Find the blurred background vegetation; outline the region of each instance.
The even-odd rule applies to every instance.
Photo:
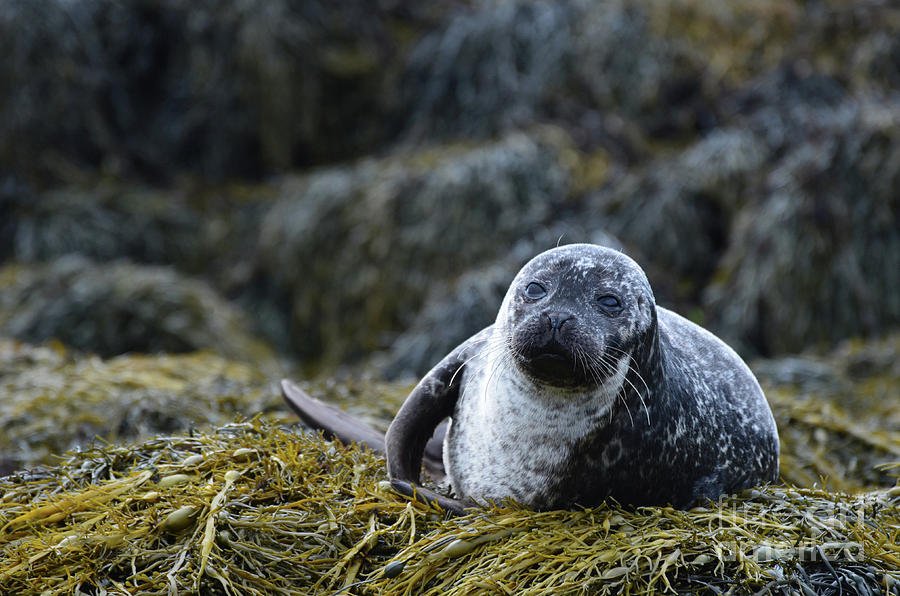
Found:
[[[23,343],[6,345],[0,387],[12,391],[38,358],[27,347],[50,343],[64,361],[138,353],[213,353],[229,362],[268,366],[266,380],[297,364],[306,376],[414,379],[463,339],[491,322],[510,279],[527,258],[559,242],[599,242],[623,248],[647,269],[658,300],[713,330],[774,379],[807,382],[837,350],[880,354],[867,370],[882,371],[896,358],[900,308],[900,7],[877,0],[770,1],[644,0],[627,1],[188,0],[10,0],[0,4],[0,335]],[[15,409],[3,417],[8,430],[24,415]],[[893,380],[882,391],[896,399]]]
[[[867,545],[860,565],[762,562],[758,550],[723,564],[717,535],[704,537],[706,511],[618,510],[601,525],[579,512],[550,513],[542,548],[498,539],[437,578],[464,594],[485,588],[474,569],[505,567],[507,591],[560,585],[560,572],[585,589],[652,591],[668,565],[676,589],[757,593],[793,582],[807,593],[835,581],[833,592],[897,593],[897,467],[900,445],[900,5],[884,0],[100,0],[6,0],[0,3],[0,524],[0,593],[113,593],[112,580],[130,584],[117,593],[221,592],[209,569],[225,569],[266,591],[353,583],[358,575],[394,588],[381,569],[393,556],[412,561],[434,542],[460,535],[457,525],[381,492],[383,459],[311,437],[283,434],[268,422],[290,421],[275,384],[284,374],[301,380],[306,389],[383,429],[417,377],[462,340],[491,322],[510,280],[526,260],[559,242],[597,242],[623,249],[646,268],[658,301],[716,332],[750,361],[768,396],[781,434],[781,477],[788,486],[752,490],[737,529],[755,544],[861,540]],[[848,511],[867,501],[882,514],[855,533],[824,518],[823,532],[810,530],[811,500],[840,503]],[[161,521],[198,502],[212,529],[230,527],[201,555],[197,530],[172,538]],[[224,472],[245,472],[222,511],[209,503]],[[634,530],[598,568],[612,518]],[[180,487],[163,489],[161,475],[184,468],[192,473]],[[85,510],[64,520],[39,504],[53,501]],[[465,523],[492,533],[496,512]],[[548,556],[582,543],[588,537],[588,555]],[[513,511],[514,522],[531,528],[539,516]],[[410,572],[398,578],[410,586],[423,576]],[[266,420],[232,424],[259,413]]]

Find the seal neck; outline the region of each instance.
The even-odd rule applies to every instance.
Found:
[[[635,348],[632,357],[636,370],[629,371],[629,381],[633,382],[634,386],[645,400],[652,400],[660,395],[644,395],[649,392],[647,386],[651,379],[657,382],[665,377],[662,373],[665,365],[664,356],[660,348],[658,324],[656,312],[653,308],[650,326],[643,339]],[[638,373],[643,379],[637,379]],[[666,392],[656,392],[661,395]]]

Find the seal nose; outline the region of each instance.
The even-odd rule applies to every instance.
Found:
[[[559,312],[545,312],[543,317],[546,317],[553,332],[558,333],[564,324],[574,318],[571,314]]]

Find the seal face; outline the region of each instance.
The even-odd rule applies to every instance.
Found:
[[[714,335],[676,314],[657,306],[645,273],[631,258],[610,248],[577,243],[544,252],[527,263],[512,282],[493,324],[457,347],[420,381],[398,412],[385,437],[389,476],[398,490],[458,512],[472,502],[483,503],[511,498],[536,510],[596,505],[609,498],[631,505],[671,505],[683,507],[777,478],[779,443],[774,419],[755,377],[738,355]],[[351,425],[345,415],[326,413],[322,427],[341,428],[334,435],[375,445],[378,433]],[[445,470],[458,501],[418,485],[424,454],[428,470]],[[448,416],[451,420],[443,440],[442,467],[431,432]],[[317,408],[311,399],[284,394],[301,416]]]
[[[776,479],[779,443],[773,417],[757,381],[742,360],[718,338],[669,310],[657,306],[644,270],[623,253],[596,245],[574,244],[544,252],[527,263],[512,282],[494,324],[463,344],[425,377],[420,385],[430,398],[419,401],[416,388],[387,433],[389,472],[396,478],[410,472],[390,465],[411,446],[402,429],[421,420],[412,412],[437,395],[451,395],[443,407],[452,420],[444,442],[444,466],[456,496],[482,503],[509,497],[536,510],[596,505],[609,497],[631,505],[668,504],[684,508],[698,501]]]
[[[618,365],[640,331],[645,330],[653,320],[649,305],[654,299],[642,271],[622,268],[614,276],[608,266],[618,253],[601,256],[594,251],[582,249],[579,257],[573,258],[573,250],[560,250],[532,261],[522,270],[512,284],[494,327],[495,335],[506,343],[519,370],[534,381],[550,387],[565,388],[588,388],[599,385],[618,371]]]

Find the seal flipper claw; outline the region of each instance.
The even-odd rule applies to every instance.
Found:
[[[453,515],[466,515],[466,509],[470,509],[476,507],[475,503],[471,501],[462,501],[445,496],[425,487],[411,483],[407,481],[396,479],[392,479],[391,484],[392,488],[400,494],[431,506],[436,506]]]
[[[280,384],[283,397],[286,402],[305,424],[316,430],[323,430],[327,438],[336,438],[346,444],[355,442],[363,444],[372,450],[381,453],[386,451],[384,437],[381,433],[346,413],[342,410],[312,397],[288,379],[283,379]]]
[[[455,406],[459,396],[460,381],[464,375],[457,374],[463,370],[471,350],[477,350],[488,336],[489,327],[460,345],[433,368],[419,383],[409,395],[392,422],[385,436],[388,473],[392,481],[404,481],[412,486],[418,487],[423,458],[428,469],[430,460],[434,460],[439,444],[429,440],[433,436],[446,435],[446,425],[440,425],[445,418],[453,416]]]

